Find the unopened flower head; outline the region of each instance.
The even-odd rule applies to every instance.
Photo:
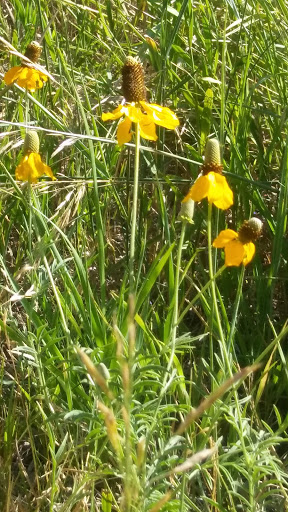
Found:
[[[133,57],[128,57],[122,69],[123,84],[122,85],[125,104],[120,104],[112,113],[102,113],[102,121],[113,120],[117,120],[124,115],[124,120],[119,123],[117,131],[117,141],[119,145],[130,142],[132,135],[132,123],[138,124],[140,129],[140,136],[148,140],[157,141],[157,137],[155,124],[170,129],[174,129],[179,125],[179,121],[175,113],[168,108],[146,102],[146,90],[144,82],[144,74],[142,65],[140,61]]]
[[[188,222],[192,224],[193,223],[194,209],[195,204],[193,200],[192,199],[188,199],[187,201],[181,203],[181,208],[179,214],[179,219],[183,221],[184,222]]]
[[[186,196],[183,201],[183,203],[191,199],[197,202],[207,197],[208,202],[212,203],[217,207],[224,210],[230,207],[233,203],[233,193],[228,184],[225,177],[221,175],[223,167],[221,163],[220,150],[220,145],[218,139],[214,138],[207,141],[205,152],[205,159],[202,168],[202,175],[198,177]]]
[[[122,69],[122,83],[123,95],[127,103],[137,103],[141,101],[145,101],[146,97],[146,90],[144,82],[144,73],[142,64],[139,59],[132,57],[128,57]]]
[[[35,153],[39,153],[39,145],[40,147],[39,137],[37,131],[33,130],[30,130],[26,132],[26,133],[24,141],[23,150],[24,155],[26,155],[33,152]]]
[[[43,83],[47,81],[48,79],[47,75],[43,72],[38,69],[34,68],[32,64],[25,60],[22,60],[21,66],[15,66],[5,73],[4,77],[4,81],[6,85],[10,85],[14,83],[32,92],[43,87]],[[33,41],[26,47],[25,55],[32,63],[36,64],[38,61],[41,54],[42,49],[38,42]]]
[[[216,248],[224,248],[225,256],[225,262],[226,266],[239,266],[242,262],[245,267],[253,258],[255,253],[255,247],[254,243],[260,235],[262,230],[262,223],[260,219],[254,217],[249,220],[244,222],[237,234],[234,230],[228,229],[221,231],[217,238],[214,240],[213,245]]]
[[[223,166],[221,163],[220,149],[220,145],[218,139],[214,138],[207,140],[205,151],[204,163],[202,167],[202,171],[203,175],[207,175],[210,172],[216,172],[220,174],[222,173]]]
[[[57,179],[54,176],[51,168],[43,162],[39,153],[39,138],[37,133],[34,129],[26,132],[24,143],[23,150],[24,155],[16,169],[15,174],[16,180],[25,181],[32,183],[38,183],[38,178],[45,174],[53,180]]]

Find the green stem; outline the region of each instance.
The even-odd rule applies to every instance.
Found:
[[[167,368],[167,374],[172,367],[175,351],[175,346],[176,338],[178,323],[178,300],[179,280],[181,264],[182,252],[185,235],[186,227],[186,222],[184,221],[182,225],[179,243],[178,250],[176,268],[174,290],[175,290],[174,297],[174,308],[172,322],[171,350],[171,352]]]
[[[88,141],[90,152],[92,168],[93,176],[93,182],[95,198],[95,209],[97,228],[98,245],[99,255],[99,264],[100,284],[101,302],[103,311],[105,311],[106,299],[106,291],[105,268],[105,254],[104,231],[100,204],[97,178],[97,170],[96,166],[94,150],[92,141]]]
[[[208,244],[208,254],[209,270],[209,274],[211,282],[211,288],[213,304],[221,344],[221,349],[223,353],[227,369],[231,378],[233,374],[228,354],[224,335],[222,327],[220,315],[218,305],[216,291],[216,285],[214,277],[213,261],[212,256],[212,203],[209,202],[208,205],[207,232]]]
[[[26,88],[25,95],[25,122],[26,126],[28,126],[29,120],[29,102],[28,91]],[[27,127],[26,130],[24,131],[27,131]]]
[[[29,229],[28,235],[28,239],[29,261],[30,264],[33,265],[32,245],[32,211],[31,192],[31,183],[29,182],[27,183],[28,201],[29,208],[28,217],[28,231]]]
[[[221,155],[223,151],[225,132],[224,134],[225,126],[225,115],[226,111],[225,106],[225,98],[226,76],[226,35],[227,15],[227,7],[225,10],[224,26],[223,31],[222,55],[221,80],[221,106],[220,129],[220,135]]]
[[[125,486],[124,490],[125,500],[125,512],[129,512],[133,508],[132,503],[133,495],[137,500],[136,496],[138,492],[137,486],[133,471],[133,462],[131,450],[131,408],[133,389],[133,369],[135,357],[135,351],[136,333],[134,321],[135,311],[134,297],[130,294],[129,301],[128,337],[128,358],[127,363],[123,362],[126,368],[123,365],[123,378],[124,404],[125,414],[123,418],[125,425]],[[125,373],[127,378],[124,378]]]
[[[230,329],[228,341],[228,350],[230,353],[234,335],[239,306],[242,295],[242,290],[245,271],[245,268],[243,264],[242,266],[241,273],[239,278],[236,296],[234,307],[233,316]]]
[[[130,243],[129,264],[129,287],[130,293],[134,294],[136,290],[135,275],[134,271],[135,249],[136,228],[137,214],[138,190],[139,174],[139,168],[140,146],[140,134],[139,123],[135,123],[135,149],[134,172],[134,182],[133,199],[132,208],[131,231]]]
[[[185,491],[187,484],[187,476],[185,472],[184,472],[182,476],[181,488],[180,493],[180,505],[179,512],[184,512],[185,510]]]

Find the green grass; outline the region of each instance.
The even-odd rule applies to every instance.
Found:
[[[52,0],[3,0],[0,9],[1,38],[0,77],[20,59],[8,51],[5,40],[22,53],[31,40],[40,40],[43,47],[41,62],[53,77],[40,91],[26,94],[21,88],[0,86],[0,257],[1,283],[0,508],[4,512],[212,511],[287,511],[288,495],[287,460],[287,259],[287,143],[288,11],[285,1],[151,1],[141,2]],[[121,68],[127,55],[139,56],[144,65],[149,101],[170,107],[179,116],[180,126],[175,132],[157,127],[158,142],[141,140],[134,269],[135,295],[129,295],[129,253],[133,205],[134,141],[120,148],[116,143],[117,122],[102,123],[100,113],[110,111],[121,102]],[[222,144],[224,172],[234,193],[234,206],[225,212],[208,208],[206,200],[195,205],[194,223],[184,226],[178,217],[182,200],[198,174],[207,137],[217,136]],[[211,248],[207,242],[227,227],[236,230],[253,215],[265,223],[252,263],[246,267],[222,269],[223,253]],[[15,169],[21,158],[21,143],[28,125],[38,129],[41,155],[58,178],[55,182],[43,179],[33,186],[15,181]]]

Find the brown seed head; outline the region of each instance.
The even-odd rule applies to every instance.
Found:
[[[37,41],[32,41],[27,47],[24,55],[31,61],[34,63],[37,63],[40,57],[42,50],[42,48]]]
[[[208,139],[206,146],[204,163],[202,169],[203,175],[206,175],[210,172],[216,172],[221,174],[223,167],[221,163],[220,150],[220,145],[218,139],[214,138],[212,139]]]
[[[25,136],[23,150],[24,154],[26,155],[33,152],[34,153],[39,153],[39,138],[37,132],[33,130],[34,131],[30,130],[31,131],[27,131]]]
[[[262,229],[263,224],[261,220],[253,217],[247,221],[246,220],[238,231],[239,239],[243,244],[256,241],[259,236],[260,236]]]
[[[122,69],[122,88],[125,99],[128,103],[134,102],[145,101],[146,97],[146,90],[144,82],[144,73],[143,68],[141,62],[137,59],[133,57],[128,57]]]

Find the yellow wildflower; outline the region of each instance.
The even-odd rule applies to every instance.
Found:
[[[262,222],[257,218],[252,218],[244,223],[237,234],[234,230],[228,229],[221,231],[217,238],[214,240],[213,245],[216,248],[224,248],[225,256],[225,266],[239,266],[242,262],[245,267],[253,259],[255,252],[255,246],[253,242],[259,237],[262,229]]]
[[[174,129],[179,125],[179,121],[175,113],[168,108],[155,104],[150,104],[146,101],[146,91],[144,83],[144,75],[141,63],[136,59],[132,57],[128,57],[122,69],[123,87],[123,92],[126,103],[119,105],[112,113],[102,113],[102,121],[119,119],[120,117],[125,116],[124,120],[119,123],[117,131],[117,139],[119,146],[130,141],[132,137],[131,126],[132,128],[132,122],[139,123],[140,135],[147,140],[157,140],[155,124],[170,129]]]
[[[25,88],[32,92],[36,91],[35,90],[43,87],[43,82],[47,82],[48,78],[46,74],[40,70],[33,67],[32,65],[23,60],[21,66],[16,66],[11,68],[4,76],[4,81],[6,85],[10,85],[16,83],[21,87]],[[39,44],[35,40],[28,45],[26,50],[25,55],[32,63],[36,64],[38,61],[42,50]]]
[[[228,184],[225,177],[221,175],[223,167],[221,164],[219,140],[215,139],[208,139],[206,147],[204,164],[202,167],[202,175],[198,177],[186,196],[182,202],[185,202],[191,199],[197,202],[207,197],[208,201],[217,207],[224,210],[230,207],[233,203],[233,193]]]
[[[16,180],[25,181],[32,183],[38,183],[38,178],[45,174],[53,180],[57,180],[56,179],[53,174],[52,170],[49,166],[42,162],[41,157],[39,153],[39,139],[38,135],[36,131],[28,131],[26,134],[24,144],[24,155],[16,169],[15,174]]]

